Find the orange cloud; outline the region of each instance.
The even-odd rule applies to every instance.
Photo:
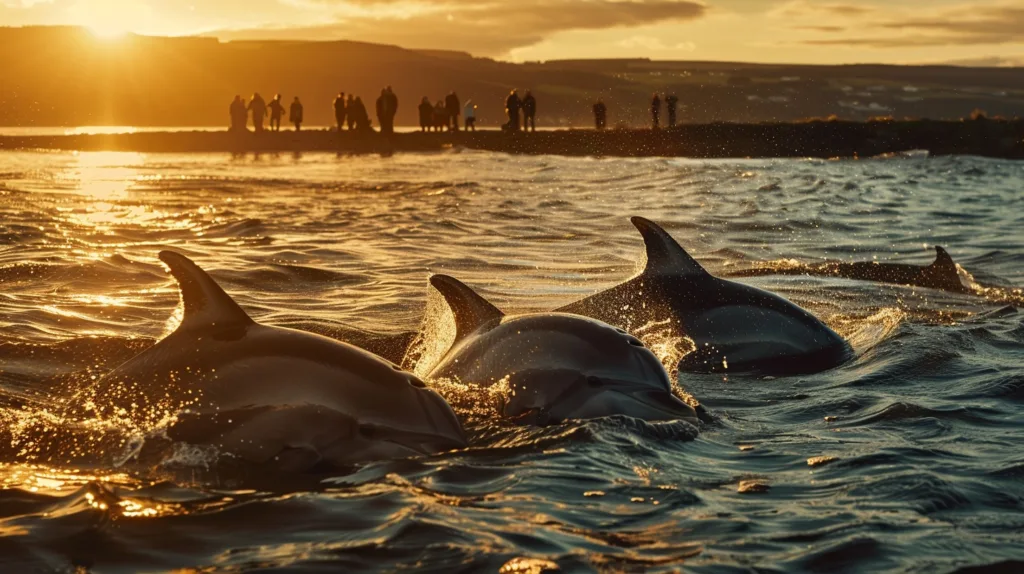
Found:
[[[684,0],[658,0],[634,1],[590,0],[583,2],[572,0],[525,0],[512,4],[488,0],[458,0],[444,4],[414,5],[403,15],[396,12],[372,12],[345,10],[353,6],[377,7],[394,5],[402,0],[355,0],[341,3],[318,0],[317,5],[335,7],[337,20],[331,24],[296,28],[261,27],[237,30],[219,30],[209,33],[223,39],[275,38],[282,39],[345,39],[396,44],[413,48],[457,49],[483,55],[503,55],[513,49],[536,44],[558,32],[573,30],[596,30],[633,27],[664,22],[692,20],[702,17],[706,11],[705,4]]]

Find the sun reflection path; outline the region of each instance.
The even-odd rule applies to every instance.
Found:
[[[81,193],[98,199],[107,201],[125,198],[131,187],[141,175],[140,168],[145,159],[145,154],[130,152],[74,152],[75,161],[64,170],[58,177],[72,183],[77,182],[77,190]]]

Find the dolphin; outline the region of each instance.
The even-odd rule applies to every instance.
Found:
[[[624,328],[634,328],[657,321],[669,320],[676,334],[690,338],[697,348],[680,360],[679,370],[690,372],[757,372],[767,374],[801,374],[819,372],[839,365],[851,358],[852,350],[846,341],[814,316],[784,298],[754,287],[713,277],[695,260],[660,226],[642,217],[632,217],[631,221],[645,240],[647,261],[643,271],[628,281],[557,310],[592,317]]]
[[[454,315],[456,331],[454,343],[429,371],[428,380],[446,378],[486,388],[506,382],[509,390],[500,401],[499,410],[504,417],[539,425],[553,424],[569,419],[587,419],[615,415],[626,415],[650,421],[683,420],[697,424],[696,410],[672,395],[669,378],[662,364],[642,342],[622,330],[593,319],[563,313],[547,313],[507,316],[464,284],[447,275],[433,275],[429,281],[444,298]]]
[[[924,287],[958,293],[970,293],[974,292],[962,283],[957,265],[947,251],[942,246],[935,246],[936,258],[930,265],[923,266],[906,264],[868,262],[844,262],[832,261],[808,264],[788,265],[777,265],[769,264],[738,272],[733,276],[744,277],[771,275],[804,275],[836,277],[856,280]]]
[[[93,391],[94,402],[112,402],[112,410],[143,418],[186,404],[186,410],[168,433],[172,439],[216,447],[252,463],[273,465],[296,471],[341,467],[374,460],[429,454],[466,446],[464,431],[449,404],[414,375],[358,347],[307,332],[256,324],[208,274],[185,256],[166,250],[158,255],[179,285],[184,312],[180,325],[171,334],[103,377]]]

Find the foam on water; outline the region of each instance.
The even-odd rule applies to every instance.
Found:
[[[986,564],[1012,571],[1024,568],[1024,456],[1024,316],[1011,306],[1024,301],[1024,240],[1019,203],[1024,164],[975,158],[930,158],[914,154],[866,161],[626,159],[519,157],[466,151],[389,157],[172,155],[0,152],[0,552],[6,569],[110,572],[188,568],[219,570],[284,569],[472,571],[746,571],[751,568],[802,571],[947,571]],[[177,288],[155,257],[167,246],[197,259],[256,320],[346,338],[398,360],[415,339],[403,365],[424,373],[454,335],[445,305],[426,294],[430,273],[452,273],[509,313],[553,309],[633,275],[644,250],[629,215],[658,220],[713,273],[722,274],[757,261],[875,260],[918,264],[931,260],[930,244],[948,247],[973,295],[796,275],[743,279],[803,304],[853,343],[857,357],[831,372],[797,377],[681,375],[675,391],[708,411],[700,433],[688,423],[650,424],[622,417],[537,428],[511,426],[495,418],[505,387],[482,391],[453,380],[434,383],[468,423],[469,449],[427,457],[376,463],[328,476],[283,476],[170,438],[189,401],[177,396],[130,412],[100,409],[90,384],[167,333],[180,319]],[[629,326],[671,369],[693,346],[657,322]],[[438,330],[413,339],[426,313]]]

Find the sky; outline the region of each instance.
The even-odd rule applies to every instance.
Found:
[[[0,0],[0,26],[84,25],[107,37],[127,32],[154,35],[210,35],[226,40],[245,39],[357,40],[419,48],[450,49],[504,60],[525,61],[576,58],[644,57],[654,59],[833,64],[844,63],[953,63],[969,65],[1024,65],[1024,0],[681,0],[365,0]]]

